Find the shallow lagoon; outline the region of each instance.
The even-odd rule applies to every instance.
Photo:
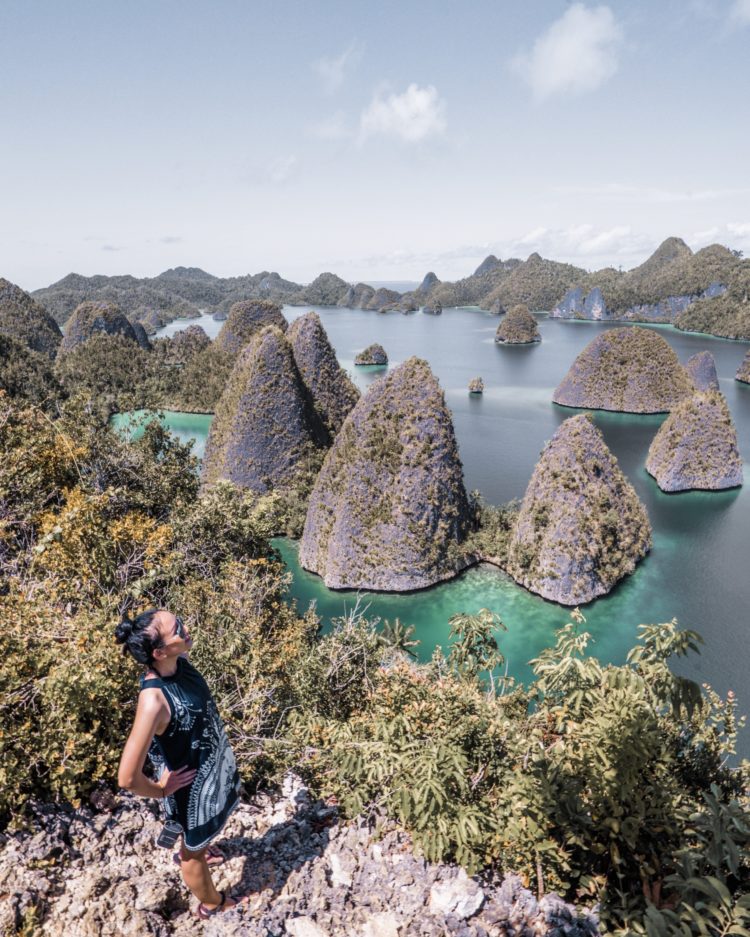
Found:
[[[373,340],[384,344],[393,366],[413,354],[426,358],[439,378],[453,415],[468,488],[479,488],[487,500],[498,504],[522,495],[542,447],[563,419],[576,412],[551,404],[552,391],[580,350],[599,332],[618,325],[565,322],[538,316],[543,343],[520,347],[497,346],[492,339],[499,319],[476,309],[445,310],[442,316],[383,314],[339,309],[318,309],[340,361],[363,391],[384,369],[354,369],[354,355]],[[638,624],[677,618],[682,626],[697,629],[707,641],[702,655],[677,666],[680,670],[723,691],[732,688],[740,695],[741,710],[750,711],[750,692],[745,691],[750,654],[747,643],[749,589],[746,575],[750,521],[750,474],[745,467],[746,488],[726,492],[665,495],[643,469],[649,443],[664,417],[598,413],[594,416],[609,445],[646,506],[654,528],[654,547],[649,557],[609,595],[583,608],[596,642],[591,650],[603,659],[621,663],[635,638]],[[448,619],[452,613],[488,607],[499,613],[509,631],[498,636],[512,675],[525,680],[529,675],[528,660],[554,640],[554,630],[568,620],[567,610],[528,593],[495,568],[483,565],[431,590],[403,595],[367,595],[361,599],[371,614],[416,625],[420,657],[428,658],[435,645],[447,643]],[[732,379],[748,345],[677,331],[669,327],[656,327],[682,360],[706,348],[714,354],[722,388],[737,426],[741,453],[750,458],[750,388]],[[291,594],[302,608],[314,600],[325,623],[354,606],[357,594],[331,592],[318,578],[298,568],[295,544],[276,542],[294,578]],[[203,415],[168,414],[168,422],[184,437],[193,432],[202,445],[210,418]],[[169,334],[196,321],[214,337],[222,325],[207,316],[170,324],[162,333]],[[482,397],[470,397],[466,388],[471,377],[482,375],[486,389]],[[290,321],[307,309],[287,307],[284,312]]]

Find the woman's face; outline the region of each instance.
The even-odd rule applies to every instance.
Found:
[[[160,640],[160,646],[154,650],[154,658],[159,659],[166,659],[178,656],[187,652],[192,648],[193,641],[187,629],[180,617],[167,610],[162,609],[155,615],[153,624]]]

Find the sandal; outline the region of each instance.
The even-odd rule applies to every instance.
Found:
[[[241,905],[248,899],[244,898],[234,898],[223,891],[218,892],[221,898],[221,903],[214,908],[207,908],[201,901],[196,910],[196,916],[202,920],[206,920],[215,915],[221,912]],[[232,904],[227,905],[227,900],[231,901]]]
[[[226,859],[225,855],[211,846],[208,846],[206,853],[206,861],[208,866],[212,867],[220,865],[224,863]],[[181,866],[180,852],[173,853],[173,861],[177,866]]]

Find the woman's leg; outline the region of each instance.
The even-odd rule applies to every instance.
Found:
[[[221,902],[221,897],[215,887],[206,859],[206,848],[195,852],[187,850],[183,842],[180,850],[181,870],[184,882],[197,899],[209,909],[218,906]]]

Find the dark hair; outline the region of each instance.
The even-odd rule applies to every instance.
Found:
[[[121,622],[116,626],[115,633],[116,642],[123,644],[123,653],[130,653],[139,662],[145,665],[153,665],[153,651],[162,645],[161,638],[152,626],[154,618],[160,609],[152,608],[141,613],[133,619],[128,618],[125,613]]]

